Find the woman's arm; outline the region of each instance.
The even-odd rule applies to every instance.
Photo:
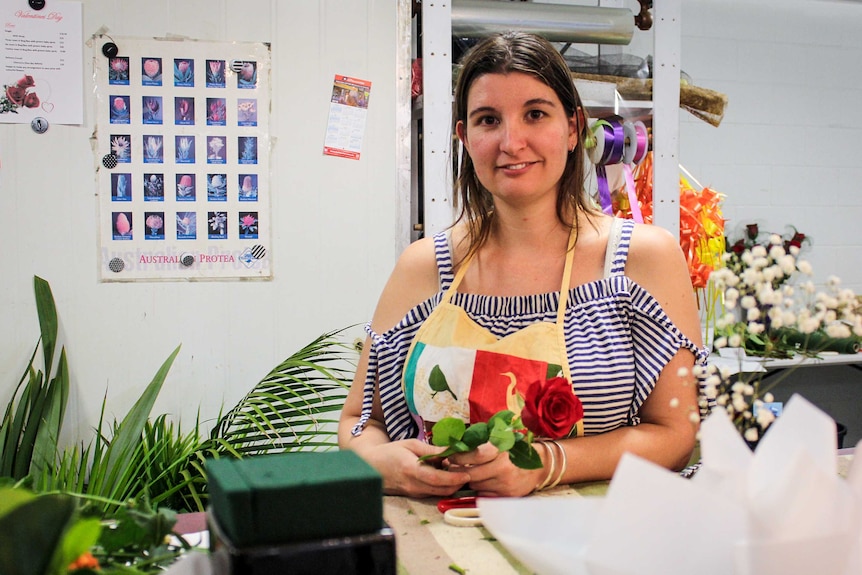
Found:
[[[361,417],[364,387],[368,368],[371,340],[367,339],[339,421],[338,434],[340,448],[353,450],[382,474],[384,482],[384,492],[391,494],[399,494],[422,497],[432,495],[443,496],[452,494],[470,480],[465,473],[452,473],[437,468],[429,463],[419,463],[418,457],[438,453],[444,450],[415,439],[391,442],[386,430],[378,390],[375,391],[371,417],[360,435],[353,436],[352,429]],[[384,333],[396,325],[413,307],[437,293],[439,286],[433,240],[427,239],[412,243],[401,256],[381,295],[371,326],[374,333]]]
[[[694,447],[699,424],[698,385],[693,375],[694,355],[687,349],[680,349],[662,371],[654,388],[639,410],[640,425],[618,429],[610,433],[565,441],[571,467],[564,479],[572,481],[610,478],[623,452],[631,452],[670,469],[681,469],[687,464]],[[625,272],[656,299],[672,322],[693,342],[700,347],[702,343],[700,324],[695,298],[686,262],[677,240],[663,228],[649,225],[635,225]]]

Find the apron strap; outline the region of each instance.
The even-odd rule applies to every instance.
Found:
[[[449,302],[463,278],[473,258],[473,255],[471,255],[463,261],[459,267],[450,285],[442,297],[440,303],[441,305]]]
[[[565,378],[572,383],[572,377],[568,359],[565,337],[564,322],[565,310],[566,310],[574,256],[574,249],[577,237],[577,227],[573,226],[569,238],[565,263],[560,291],[556,325],[559,342],[559,349],[563,355],[562,360],[562,367]]]

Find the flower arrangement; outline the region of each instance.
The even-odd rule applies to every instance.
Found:
[[[468,452],[487,442],[492,443],[500,452],[507,452],[513,464],[524,469],[538,469],[544,466],[533,444],[534,438],[554,440],[570,436],[576,429],[577,424],[583,419],[584,411],[581,401],[573,392],[571,384],[564,377],[555,377],[542,382],[536,382],[529,387],[525,398],[516,395],[517,403],[521,410],[520,415],[511,410],[502,410],[496,413],[486,422],[477,422],[468,427],[464,421],[455,417],[444,417],[432,426],[431,443],[437,446],[448,448],[443,452],[432,456],[424,456],[419,459],[444,458],[454,454]]]
[[[745,238],[728,245],[728,250],[723,259],[725,265],[712,273],[711,277],[723,299],[725,314],[716,320],[717,337],[714,343],[715,349],[734,348],[746,355],[756,355],[767,359],[814,356],[839,344],[852,343],[850,350],[857,350],[862,337],[862,311],[860,300],[852,290],[842,289],[838,277],[829,278],[824,289],[818,289],[810,279],[813,272],[811,264],[797,257],[808,238],[793,227],[789,237],[773,234],[762,235],[756,224],[747,226]],[[765,386],[762,373],[734,376],[727,370],[711,365],[694,372],[705,382],[705,396],[701,401],[701,411],[705,412],[712,400],[718,408],[726,410],[733,423],[749,444],[755,445],[774,419],[773,412],[762,405],[774,401],[769,390],[792,372],[792,368]],[[809,278],[795,282],[797,273]]]

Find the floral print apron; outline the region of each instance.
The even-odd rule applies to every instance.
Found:
[[[434,423],[445,417],[457,417],[469,424],[488,420],[495,413],[506,408],[520,415],[521,408],[518,396],[525,397],[529,386],[556,377],[565,377],[567,381],[572,382],[566,351],[563,323],[570,283],[576,233],[573,228],[569,240],[560,293],[556,323],[538,322],[499,339],[486,329],[475,323],[464,310],[450,301],[461,282],[472,260],[468,259],[461,266],[439,304],[418,330],[409,350],[403,373],[402,383],[409,410],[418,420],[427,435]],[[583,435],[583,422],[579,421],[576,429],[577,435]]]

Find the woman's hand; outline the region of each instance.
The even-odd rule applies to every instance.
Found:
[[[524,496],[532,493],[535,488],[544,478],[548,471],[545,467],[531,470],[522,469],[514,465],[510,460],[507,452],[501,452],[492,443],[483,443],[470,452],[455,454],[449,458],[449,472],[462,472],[469,475],[470,488],[476,491],[478,496],[500,496],[511,497]],[[541,449],[539,455],[546,455]]]
[[[433,460],[420,462],[418,457],[440,453],[445,449],[422,442],[418,438],[379,444],[369,449],[363,449],[360,455],[383,476],[383,488],[385,493],[415,497],[450,496],[470,482],[471,476],[463,470],[448,470],[440,467]]]

